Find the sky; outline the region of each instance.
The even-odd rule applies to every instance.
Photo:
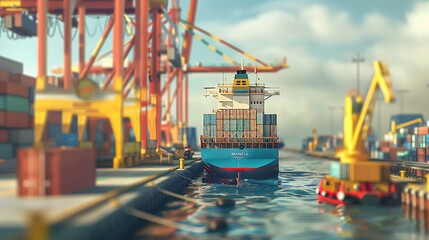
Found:
[[[400,113],[400,101],[404,105],[403,113],[421,113],[428,119],[429,81],[429,1],[417,0],[367,0],[355,1],[333,0],[290,0],[286,1],[228,0],[201,0],[197,5],[196,25],[225,40],[268,63],[278,63],[286,56],[290,68],[274,73],[260,73],[258,77],[269,86],[280,87],[281,95],[270,98],[266,104],[266,113],[278,113],[278,133],[288,146],[299,147],[303,138],[311,135],[312,129],[316,129],[321,134],[338,134],[342,129],[342,108],[347,91],[357,86],[356,73],[356,64],[352,63],[352,58],[359,53],[365,60],[360,67],[360,82],[361,90],[365,96],[373,73],[372,60],[383,60],[389,67],[394,90],[407,89],[407,93],[396,96],[398,100],[394,104],[377,103],[372,123],[377,133],[385,134],[388,130],[388,122],[390,115]],[[216,106],[216,100],[203,97],[202,90],[204,86],[213,86],[222,81],[223,74],[190,74],[190,126],[196,126],[201,133],[202,113],[210,113]],[[36,38],[13,40],[9,39],[5,32],[0,31],[0,56],[7,57],[24,63],[24,72],[29,75],[36,75]],[[229,65],[222,58],[194,39],[190,62],[192,66],[198,62],[204,65]],[[53,37],[49,38],[49,56],[48,65],[50,69],[62,64],[62,44],[58,28]],[[92,17],[88,19],[88,30],[91,34],[96,28],[95,37],[88,37],[88,58],[100,35],[100,27],[105,25],[105,16],[98,18]],[[243,57],[224,46],[212,41],[210,42],[238,62]],[[181,0],[182,18],[186,19],[189,0]],[[111,47],[111,38],[108,38],[102,52]],[[244,58],[244,65],[255,65],[249,60]],[[73,43],[73,49],[77,50],[77,37]],[[225,74],[226,79],[232,79],[234,74]],[[77,53],[72,58],[77,62]],[[255,75],[250,74],[251,82]]]

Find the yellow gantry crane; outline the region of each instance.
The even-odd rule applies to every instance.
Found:
[[[392,135],[395,134],[398,129],[404,128],[410,126],[414,124],[419,123],[419,125],[421,125],[423,121],[421,117],[417,117],[419,118],[415,119],[402,123],[398,125],[397,126],[395,121],[392,121],[391,124],[391,131],[388,133]]]
[[[319,202],[326,202],[336,204],[373,201],[380,203],[391,200],[395,190],[390,181],[390,164],[386,163],[369,161],[369,154],[365,147],[365,142],[379,91],[384,95],[384,99],[386,103],[392,103],[394,100],[394,94],[388,69],[384,63],[380,61],[374,61],[373,64],[375,72],[368,92],[364,101],[359,91],[355,89],[349,91],[345,99],[344,112],[344,148],[336,154],[340,157],[340,162],[331,162],[331,174],[323,179],[317,190]]]
[[[345,102],[344,115],[344,148],[340,153],[341,162],[346,162],[348,163],[360,161],[365,161],[369,160],[369,154],[364,145],[369,127],[371,122],[372,116],[379,91],[381,90],[384,96],[385,103],[390,103],[394,101],[394,95],[389,72],[386,65],[382,62],[378,61],[373,62],[375,72],[364,103],[360,92],[356,90],[352,90],[348,92]]]

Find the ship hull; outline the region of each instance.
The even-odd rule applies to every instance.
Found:
[[[201,153],[202,159],[205,165],[206,172],[212,177],[219,179],[233,179],[237,178],[242,179],[277,179],[279,168],[278,159],[279,151],[275,148],[270,149],[262,148],[246,148],[242,149],[238,148],[230,148],[226,149],[218,148],[202,148]]]

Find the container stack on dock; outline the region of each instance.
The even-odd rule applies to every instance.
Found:
[[[392,135],[387,133],[384,137],[384,141],[376,141],[374,145],[370,147],[371,158],[377,159],[392,160],[413,160],[409,157],[413,155],[411,149],[411,144],[409,141],[412,137],[412,133],[408,133],[407,129],[400,129],[399,132]]]
[[[213,114],[203,114],[203,136],[221,139],[240,138],[250,138],[273,137],[277,136],[277,114],[264,114],[263,110],[251,109],[219,109]]]
[[[22,74],[23,72],[23,68],[22,64],[2,57],[0,57],[0,159],[9,159],[14,157],[16,148],[24,146],[32,145],[33,139],[33,125],[32,127],[34,113],[33,109],[35,80],[34,78]]]

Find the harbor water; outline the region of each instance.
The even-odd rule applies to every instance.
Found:
[[[315,190],[321,178],[329,172],[329,161],[311,158],[303,155],[281,152],[279,182],[252,182],[246,181],[237,186],[217,184],[203,183],[202,177],[194,181],[184,194],[211,204],[219,198],[231,198],[236,200],[236,205],[232,207],[222,208],[215,206],[202,206],[189,202],[179,200],[168,203],[158,215],[181,224],[179,229],[153,224],[146,224],[133,234],[133,239],[274,239],[418,239],[429,239],[429,235],[425,229],[424,223],[413,220],[406,216],[401,206],[335,206],[317,203]],[[209,222],[213,222],[213,218],[227,221],[228,225],[224,230],[210,232],[206,231]]]

